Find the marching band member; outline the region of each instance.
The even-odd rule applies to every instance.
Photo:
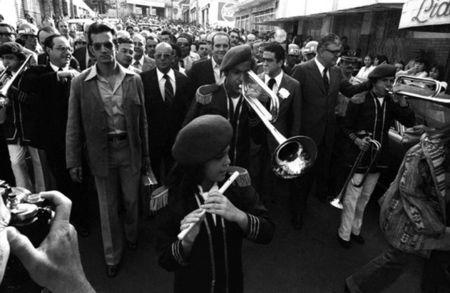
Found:
[[[167,270],[175,272],[174,292],[230,292],[237,293],[243,291],[243,278],[241,254],[242,240],[246,238],[257,243],[267,244],[271,241],[274,231],[274,225],[252,186],[232,186],[222,195],[217,188],[225,179],[230,163],[228,152],[233,133],[231,125],[226,119],[218,115],[204,115],[193,120],[180,131],[172,149],[172,154],[178,164],[172,171],[169,187],[168,205],[161,210],[157,219],[156,242],[160,265]],[[177,240],[177,234],[192,224],[195,224],[182,240]]]
[[[352,99],[348,106],[344,123],[344,132],[348,139],[348,148],[346,162],[351,166],[359,152],[363,150],[368,150],[366,156],[359,166],[346,190],[343,202],[343,210],[337,239],[344,248],[349,248],[351,244],[350,239],[363,245],[364,239],[360,234],[365,206],[368,202],[378,180],[381,171],[388,168],[388,159],[386,150],[388,146],[388,131],[395,119],[408,127],[413,126],[415,121],[414,112],[409,108],[404,96],[395,97],[388,94],[388,90],[392,88],[392,84],[395,76],[395,66],[386,64],[382,64],[375,68],[368,76],[373,88],[360,99]],[[371,146],[370,139],[378,141],[381,145],[374,162],[370,168],[369,163],[375,154],[374,150],[369,150]],[[361,183],[369,166],[370,169],[361,187],[354,186]]]

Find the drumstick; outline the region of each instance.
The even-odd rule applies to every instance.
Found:
[[[219,192],[223,194],[236,179],[239,175],[239,171],[235,171],[221,187],[219,190]],[[190,231],[194,226],[195,225],[194,223],[190,223],[189,226],[180,232],[177,237],[179,240],[183,240],[184,238]],[[203,209],[199,215],[200,217],[204,215],[206,211],[206,210]]]

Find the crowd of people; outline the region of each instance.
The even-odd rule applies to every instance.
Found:
[[[85,23],[82,36],[75,34],[65,19],[39,28],[29,22],[14,26],[0,21],[0,55],[3,87],[10,78],[15,80],[1,100],[0,176],[12,184],[39,193],[55,202],[57,209],[50,234],[40,248],[45,253],[40,255],[25,237],[12,228],[0,229],[1,242],[20,258],[36,282],[57,293],[64,286],[75,292],[93,292],[81,268],[75,231],[68,218],[81,236],[89,235],[90,216],[86,204],[86,195],[91,187],[97,192],[106,272],[110,278],[119,274],[124,249],[135,250],[138,244],[139,209],[142,203],[141,178],[155,178],[159,185],[167,187],[165,205],[155,216],[156,226],[155,237],[160,266],[175,273],[174,292],[196,291],[203,292],[243,292],[241,248],[243,238],[259,243],[269,243],[273,237],[275,226],[265,205],[273,199],[273,194],[281,184],[288,187],[292,227],[302,230],[308,196],[314,196],[327,205],[344,183],[342,177],[360,154],[366,155],[344,190],[342,218],[335,238],[344,249],[350,249],[353,243],[363,244],[362,226],[365,208],[381,174],[389,167],[387,132],[396,120],[408,127],[415,126],[415,115],[404,96],[391,95],[394,77],[401,75],[442,79],[442,68],[428,65],[420,56],[405,65],[401,62],[389,63],[384,55],[359,57],[346,43],[346,38],[331,33],[318,40],[289,40],[283,30],[261,35],[256,31],[246,34],[238,29],[185,26],[162,20],[148,19],[137,22],[128,19],[114,25],[100,21]],[[271,156],[279,144],[243,96],[243,84],[249,80],[249,71],[253,71],[279,100],[278,118],[273,124],[284,137],[307,136],[315,142],[317,157],[312,168],[302,177],[281,181],[272,173]],[[433,237],[434,242],[405,252],[401,246],[393,246],[388,253],[392,261],[377,262],[346,280],[349,292],[370,292],[380,290],[395,278],[378,278],[396,264],[405,265],[405,255],[432,250],[449,250],[449,230],[445,221],[445,199],[437,207],[426,200],[437,196],[431,187],[449,184],[435,171],[444,168],[445,152],[435,152],[429,172],[435,180],[424,179],[431,188],[425,188],[421,205],[440,227],[422,237]],[[227,177],[231,165],[245,168],[252,180],[242,180],[225,191],[218,189]],[[249,98],[258,99],[270,112],[272,103],[263,89]],[[447,142],[434,132],[431,141],[441,148],[448,148]],[[419,219],[409,221],[421,227],[430,224]],[[179,240],[178,234],[187,229],[186,235]],[[62,277],[48,279],[51,273]],[[362,66],[354,69],[355,59]],[[61,264],[61,257],[71,260]],[[45,192],[54,189],[61,192]]]

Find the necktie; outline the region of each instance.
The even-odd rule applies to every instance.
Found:
[[[268,86],[272,91],[273,89],[273,87],[276,82],[274,78],[271,78],[268,82]]]
[[[181,60],[180,61],[180,67],[185,68],[184,59],[183,59]]]
[[[326,93],[328,93],[329,89],[329,80],[327,74],[328,68],[325,68],[323,71],[323,76],[322,76]]]
[[[134,67],[139,69],[140,65],[139,61],[137,59],[133,64]]]
[[[165,80],[166,78],[165,84],[165,88],[164,92],[165,96],[165,102],[169,104],[172,104],[173,100],[174,92],[172,85],[172,84],[168,75],[166,73],[164,76]]]

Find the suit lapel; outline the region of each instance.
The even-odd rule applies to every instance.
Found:
[[[207,65],[206,72],[205,71],[207,77],[208,76],[212,76],[212,83],[213,83],[217,82],[215,81],[215,77],[212,65],[212,56],[211,59],[209,59],[207,63],[204,63]]]
[[[93,97],[92,102],[97,104],[99,110],[106,113],[106,110],[105,110],[103,101],[100,95],[100,93],[97,84],[97,78],[93,78],[86,81],[86,88],[87,88],[86,92],[86,96],[88,100],[92,100],[88,97]],[[89,70],[93,70],[91,69],[95,67],[90,67]]]
[[[322,92],[326,95],[326,93],[325,86],[324,86],[321,72],[320,72],[318,67],[313,58],[310,62],[310,66],[309,66],[311,74],[312,77],[316,80],[316,84],[318,84]],[[331,77],[331,72],[330,75]]]

